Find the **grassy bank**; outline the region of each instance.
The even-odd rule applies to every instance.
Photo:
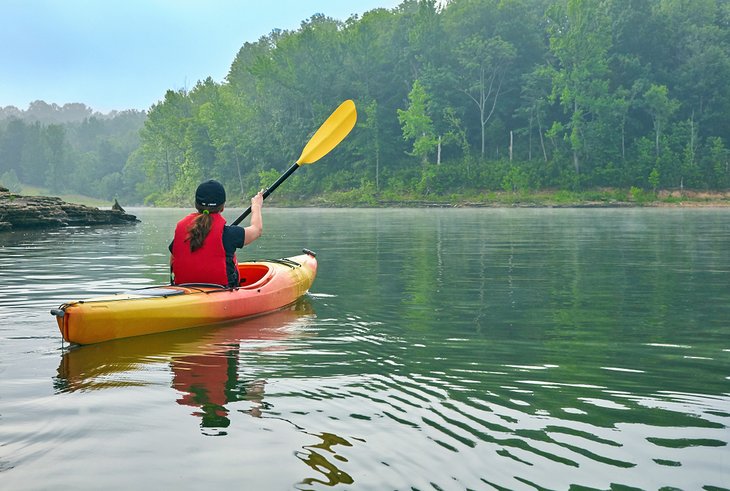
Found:
[[[635,188],[629,189],[601,189],[576,192],[561,190],[545,190],[526,192],[487,191],[480,193],[469,193],[442,195],[420,195],[416,193],[376,193],[361,189],[333,192],[313,197],[295,197],[283,192],[273,194],[267,199],[266,206],[279,207],[331,207],[335,208],[358,207],[373,207],[377,208],[396,207],[603,207],[700,207],[708,206],[730,207],[730,190],[722,192],[663,190],[656,193]],[[35,196],[57,196],[67,202],[102,208],[111,207],[112,202],[77,194],[58,195],[41,188],[24,186],[20,194]],[[153,204],[159,206],[192,207],[192,202],[178,203],[165,200]],[[229,200],[228,207],[247,207],[248,199],[239,199],[232,196]],[[137,204],[121,202],[123,206],[133,206]]]
[[[22,185],[18,194],[30,196],[53,196],[61,198],[65,202],[85,205],[100,208],[109,208],[112,206],[113,202],[78,194],[59,194],[50,192],[48,189],[44,188]]]
[[[286,197],[273,197],[271,205],[290,206],[357,207],[631,207],[730,206],[730,192],[668,191],[654,192],[633,188],[628,190],[614,189],[604,189],[576,192],[561,190],[546,190],[517,193],[498,191],[487,191],[483,193],[421,196],[408,194],[397,196],[364,192],[358,189],[345,192],[335,192],[305,200],[297,200]]]

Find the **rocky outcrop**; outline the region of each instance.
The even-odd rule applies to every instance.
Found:
[[[117,224],[132,224],[138,222],[136,216],[128,214],[123,211],[111,209],[107,210],[83,205],[68,203],[56,197],[34,196],[26,196],[13,193],[6,188],[0,187],[0,231],[15,229],[57,227],[88,225]]]

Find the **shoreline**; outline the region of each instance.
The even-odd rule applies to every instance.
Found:
[[[64,201],[60,198],[51,196],[31,196],[14,193],[0,185],[0,232],[4,232],[24,229],[65,227],[70,226],[135,224],[140,221],[135,216],[128,214],[121,208],[116,209],[112,205],[110,209],[102,209]]]
[[[714,207],[725,208],[730,207],[730,192],[661,191],[657,194],[634,190],[625,192],[613,190],[600,190],[580,193],[553,191],[517,194],[502,192],[492,192],[477,196],[460,197],[454,196],[436,196],[430,199],[420,197],[408,199],[388,199],[369,196],[364,199],[352,199],[348,200],[349,196],[336,193],[330,197],[320,196],[306,200],[272,199],[267,205],[273,207],[371,208],[652,208],[707,208]]]
[[[613,189],[600,189],[578,192],[551,190],[516,193],[501,191],[492,191],[462,195],[454,194],[442,196],[399,196],[366,194],[359,190],[343,191],[302,199],[293,199],[283,194],[273,194],[266,200],[266,206],[273,208],[370,208],[378,209],[401,208],[653,208],[730,208],[730,190],[722,191],[662,190],[656,193],[634,189],[629,190]],[[105,210],[113,207],[112,201],[105,205],[102,200],[77,196],[62,196],[61,200],[66,204],[75,204]],[[143,204],[123,203],[126,208],[190,208],[192,203],[169,203]],[[232,198],[228,204],[228,208],[246,208],[249,200]],[[58,198],[52,195],[46,196],[34,194],[16,194],[16,199],[21,197],[30,200]]]
[[[677,209],[706,208],[730,208],[730,202],[711,201],[705,202],[684,201],[677,203],[670,203],[656,202],[639,204],[630,202],[611,203],[589,202],[549,204],[492,202],[488,203],[472,202],[401,202],[384,204],[354,203],[347,205],[318,202],[291,202],[283,203],[272,201],[265,204],[265,208],[280,209],[314,209],[318,208],[323,209],[488,209],[515,209],[519,208],[530,209],[628,209],[651,208]],[[128,205],[128,209],[182,209],[191,208],[191,205],[182,204],[178,205],[151,206],[147,205]],[[226,209],[246,209],[245,205],[238,203],[231,203]]]

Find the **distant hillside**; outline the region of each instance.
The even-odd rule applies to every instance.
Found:
[[[134,196],[137,182],[144,181],[144,173],[133,166],[124,171],[129,158],[139,147],[141,130],[147,117],[146,112],[137,110],[115,111],[105,114],[97,113],[82,103],[73,103],[60,106],[35,100],[25,111],[12,106],[0,108],[0,184],[16,192],[26,186],[47,188],[49,195],[78,194],[109,201],[118,196]]]
[[[0,121],[15,118],[28,123],[55,124],[79,123],[93,116],[99,119],[107,119],[114,118],[118,113],[118,111],[113,111],[107,114],[96,112],[91,108],[82,103],[67,103],[61,106],[54,103],[50,103],[40,100],[29,103],[28,109],[22,110],[15,106],[0,107]]]

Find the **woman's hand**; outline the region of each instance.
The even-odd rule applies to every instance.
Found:
[[[251,204],[252,210],[256,207],[260,209],[262,209],[261,208],[263,204],[263,190],[258,192],[255,196],[251,198]]]

